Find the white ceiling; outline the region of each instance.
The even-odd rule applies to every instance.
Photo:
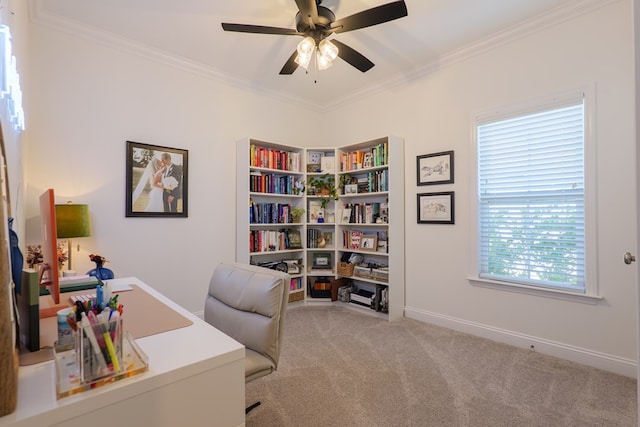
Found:
[[[326,108],[370,91],[411,79],[461,52],[472,52],[489,42],[517,36],[519,29],[528,29],[549,17],[577,10],[598,0],[406,0],[408,16],[386,23],[332,36],[370,58],[376,66],[364,74],[338,58],[327,71],[310,71],[307,75],[301,67],[291,76],[278,75],[281,67],[293,52],[300,38],[296,36],[252,34],[223,31],[220,24],[224,22],[294,28],[297,8],[294,0],[108,0],[31,0],[30,8],[33,21],[93,37],[98,37],[122,47],[150,52],[238,84],[299,101],[318,108]],[[387,3],[392,0],[323,0],[322,5],[331,9],[338,19]]]

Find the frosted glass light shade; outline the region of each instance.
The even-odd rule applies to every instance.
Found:
[[[294,61],[300,66],[306,69],[307,69],[310,62],[312,56],[311,54],[305,55],[298,54],[295,60]]]
[[[332,66],[332,62],[331,59],[324,55],[318,50],[316,56],[317,65],[319,70],[323,70],[327,69]]]
[[[315,40],[311,37],[306,37],[298,44],[297,49],[297,51],[300,56],[310,56],[312,53],[316,45],[315,44]]]
[[[315,41],[312,37],[306,37],[298,44],[297,49],[298,55],[294,61],[303,68],[307,69],[316,46]]]
[[[89,210],[88,205],[84,204],[64,204],[60,205],[55,205],[56,215],[56,220],[57,238],[64,238],[87,237],[91,235],[90,227]]]
[[[319,44],[318,48],[322,55],[329,59],[331,61],[335,60],[338,55],[338,48],[332,43],[327,39],[323,39]]]

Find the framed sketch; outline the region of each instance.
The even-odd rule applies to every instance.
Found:
[[[327,174],[325,173],[334,174],[335,172],[335,157],[331,156],[324,156],[320,158],[321,162],[320,164],[321,166],[321,172]]]
[[[443,152],[435,153],[425,155],[417,156],[417,185],[449,184],[454,182],[454,151],[447,151]]]
[[[346,195],[351,194],[357,194],[358,190],[358,185],[356,184],[346,184],[344,187],[344,192]]]
[[[454,191],[447,192],[427,193],[417,194],[417,223],[444,224],[455,224],[455,216]]]
[[[188,150],[139,143],[131,141],[126,141],[126,217],[188,217]]]
[[[377,235],[362,235],[360,239],[360,243],[359,250],[362,251],[367,251],[376,252],[378,248],[377,243],[378,238]]]

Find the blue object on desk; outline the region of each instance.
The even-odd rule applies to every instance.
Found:
[[[102,267],[107,260],[103,257],[99,255],[95,254],[91,254],[90,259],[96,264],[96,268],[91,270],[86,273],[90,276],[94,276],[100,280],[114,279],[114,274],[112,270]]]
[[[107,268],[102,267],[100,266],[89,271],[86,273],[90,276],[94,276],[99,279],[102,280],[114,279],[114,274],[112,270]]]

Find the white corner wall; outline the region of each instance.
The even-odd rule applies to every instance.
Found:
[[[635,376],[636,346],[636,272],[621,263],[622,252],[636,252],[635,160],[632,28],[630,0],[622,0],[489,49],[464,55],[418,78],[407,75],[404,82],[369,98],[333,109],[323,115],[337,129],[332,139],[337,146],[395,134],[405,139],[406,259],[406,316],[554,354],[631,376]],[[296,140],[319,114],[274,100],[154,60],[126,53],[97,42],[31,24],[28,99],[25,104],[28,123],[27,193],[27,244],[39,243],[37,198],[47,187],[55,188],[59,203],[71,199],[91,205],[93,237],[73,240],[82,246],[74,264],[80,272],[91,268],[87,255],[94,251],[106,256],[118,276],[135,275],[192,312],[200,312],[210,275],[216,262],[234,259],[235,222],[233,180],[235,174],[234,141],[246,135],[300,146],[322,142]],[[595,306],[469,286],[471,221],[470,134],[473,113],[595,83],[597,87],[596,135],[598,147],[598,282],[603,301]],[[125,146],[126,140],[190,149],[189,219],[124,218]],[[454,189],[456,193],[456,225],[417,225],[416,220],[416,193]],[[455,150],[455,184],[444,186],[416,187],[415,156],[450,149]]]
[[[299,107],[261,97],[201,74],[197,74],[155,58],[131,54],[102,43],[32,24],[30,35],[30,62],[29,97],[26,108],[29,148],[26,174],[27,232],[25,244],[41,244],[38,204],[38,196],[48,188],[54,188],[58,204],[69,200],[90,205],[93,236],[72,241],[82,250],[73,253],[74,269],[80,274],[94,267],[87,256],[91,253],[99,253],[110,260],[109,266],[118,277],[136,276],[192,312],[201,312],[210,277],[216,264],[222,261],[233,261],[235,252],[235,141],[248,136],[300,145],[291,135],[304,135],[306,114]],[[125,218],[125,149],[127,140],[189,150],[189,193],[188,218]]]
[[[405,138],[406,233],[406,316],[524,347],[563,357],[635,377],[636,351],[636,271],[622,262],[622,254],[627,251],[636,252],[636,222],[633,62],[631,2],[624,0],[513,40],[483,52],[461,52],[458,60],[442,59],[445,65],[425,76],[360,102],[329,113],[327,119],[341,129],[340,138],[349,141],[366,140],[380,134],[396,134]],[[598,284],[602,302],[592,305],[470,286],[467,277],[472,273],[470,240],[475,213],[469,210],[474,193],[470,173],[472,169],[471,137],[474,114],[496,108],[538,99],[572,89],[594,85],[596,89],[596,122],[594,128],[597,146]],[[425,225],[416,223],[416,193],[455,190],[456,225]],[[455,183],[451,185],[416,186],[416,155],[454,149],[455,153]]]

